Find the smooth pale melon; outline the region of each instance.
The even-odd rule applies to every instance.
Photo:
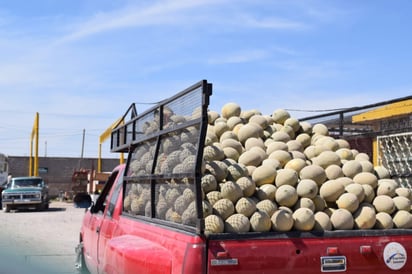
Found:
[[[275,183],[277,187],[284,185],[296,186],[296,185],[298,181],[298,174],[295,170],[291,169],[281,169],[277,171],[277,174],[275,179]]]
[[[286,120],[291,117],[288,111],[287,111],[283,109],[277,109],[273,112],[272,117],[275,123],[281,124],[283,125]]]
[[[356,195],[352,193],[342,193],[344,194],[340,195],[336,202],[339,208],[346,209],[352,213],[353,213],[358,209],[359,205],[359,201]]]
[[[392,216],[385,212],[380,212],[376,214],[376,220],[374,228],[381,229],[389,229],[393,228],[394,224],[393,223]]]
[[[411,200],[412,200],[412,190],[408,188],[404,187],[398,187],[395,191],[398,196],[406,197],[407,198]]]
[[[226,158],[234,159],[236,161],[238,160],[240,156],[238,151],[234,148],[230,147],[226,147],[222,149],[224,150],[223,151]]]
[[[246,151],[239,156],[238,161],[239,163],[244,165],[247,166],[251,165],[256,167],[260,165],[263,160],[260,154],[255,151],[249,150],[250,151]]]
[[[389,214],[391,214],[396,210],[394,201],[393,200],[390,196],[384,195],[377,195],[373,201],[373,204],[377,212],[385,212]]]
[[[294,151],[298,151],[303,152],[303,147],[302,145],[299,141],[295,140],[289,140],[289,142],[288,140],[286,144],[288,148],[288,150],[289,152]]]
[[[298,198],[298,196],[296,190],[293,186],[289,185],[281,185],[277,190],[276,192],[275,199],[277,203],[278,204],[282,206],[291,207],[297,202]]]
[[[374,169],[374,171],[376,175],[379,179],[385,179],[390,178],[390,174],[388,169],[383,166],[375,166]]]
[[[233,130],[234,127],[239,124],[242,124],[243,122],[241,118],[237,116],[233,116],[229,118],[228,118],[226,122],[226,123],[229,128],[229,130]]]
[[[240,178],[235,182],[241,187],[243,194],[244,197],[248,197],[252,196],[255,192],[256,190],[256,186],[255,182],[252,178],[248,176],[245,176]]]
[[[333,151],[324,151],[319,154],[319,155],[312,159],[313,164],[321,166],[323,168],[325,168],[329,166],[330,165],[336,165],[340,166],[341,164],[341,160],[337,154]]]
[[[372,186],[368,185],[362,185],[363,189],[364,189],[365,195],[364,201],[370,203],[372,203],[375,198],[376,197],[375,192]]]
[[[274,215],[273,214],[278,208],[277,204],[272,200],[267,199],[259,201],[256,205],[257,210],[260,211],[267,213],[270,216]]]
[[[222,143],[223,143],[224,140],[229,139],[233,140],[238,141],[238,137],[237,136],[233,131],[229,130],[224,132],[220,135],[219,139],[220,145],[221,143],[223,148],[224,147]]]
[[[312,127],[311,123],[310,123],[306,121],[301,121],[300,123],[300,127],[302,132],[308,134],[312,134]]]
[[[287,162],[284,167],[286,169],[292,169],[299,173],[301,169],[308,165],[307,164],[305,160],[300,158],[294,158]]]
[[[311,210],[313,212],[315,212],[315,205],[312,199],[304,197],[300,197],[294,206],[294,210],[297,210],[299,208],[307,208]]]
[[[356,195],[358,200],[360,203],[363,202],[363,201],[365,197],[365,191],[362,185],[354,183],[352,184],[350,184],[345,187],[345,191],[349,192],[347,193],[352,193]]]
[[[296,190],[299,197],[303,197],[312,199],[316,197],[318,193],[318,186],[316,182],[314,180],[310,179],[301,179],[297,185]]]
[[[322,184],[319,190],[319,195],[327,202],[334,202],[343,194],[345,190],[344,185],[335,180],[329,180]]]
[[[263,129],[258,125],[253,123],[249,123],[240,127],[237,134],[240,142],[243,144],[245,143],[247,139],[252,138],[252,137],[259,138],[262,136],[263,136]]]
[[[250,228],[250,222],[248,218],[245,215],[236,213],[227,218],[224,223],[224,229],[226,233],[240,233],[249,232]]]
[[[322,211],[326,208],[326,201],[321,197],[319,196],[321,195],[317,195],[311,200],[314,202],[315,208],[315,212]]]
[[[312,230],[315,224],[315,220],[313,211],[308,208],[303,207],[298,209],[293,213],[292,217],[294,221],[294,229],[298,230],[299,231],[308,231]]]
[[[361,161],[362,160],[370,161],[370,158],[368,154],[361,152],[357,154],[356,153],[355,160]]]
[[[288,151],[288,147],[285,142],[281,141],[271,141],[267,146],[266,152],[269,156],[272,152],[279,150],[281,150]],[[271,138],[270,140],[272,140]]]
[[[227,119],[233,116],[240,116],[241,110],[241,108],[239,104],[232,102],[228,102],[230,103],[227,103],[222,107],[221,112],[222,117]]]
[[[291,213],[285,210],[280,209],[276,211],[275,211],[271,217],[272,229],[275,231],[279,231],[283,232],[290,231],[293,227],[294,221]]]
[[[349,160],[345,162],[342,167],[342,171],[345,176],[352,178],[363,171],[362,166],[360,162],[355,160]]]
[[[304,152],[304,154],[307,158],[308,159],[313,159],[318,155],[317,152],[316,147],[314,145],[310,145],[305,148],[303,154]]]
[[[339,148],[336,150],[336,154],[343,160],[353,160],[354,158],[352,151],[348,148]],[[340,147],[338,140],[336,140],[338,147]]]
[[[300,124],[298,119],[291,117],[289,118],[284,121],[284,125],[287,126],[285,125],[292,127],[295,132],[297,132],[300,128]]]
[[[289,152],[281,150],[279,150],[272,152],[268,157],[269,159],[273,159],[278,160],[281,165],[281,167],[284,167],[292,158],[291,154]]]
[[[214,127],[214,131],[217,137],[220,138],[223,133],[230,130],[229,129],[229,128],[226,122],[221,121],[216,123],[215,123]]]
[[[318,231],[328,231],[332,230],[332,224],[328,215],[324,212],[316,212],[314,215],[315,223],[313,229],[313,230]]]
[[[396,196],[396,192],[395,192],[399,185],[398,184],[395,180],[391,179],[382,179],[378,180],[378,187],[376,193],[378,195],[386,195],[392,197]]]
[[[395,227],[400,228],[408,229],[412,228],[412,215],[410,212],[403,210],[398,210],[393,217],[393,222],[395,226]]]
[[[291,140],[291,137],[287,132],[283,131],[276,131],[271,135],[271,139],[278,142],[282,142],[286,144],[287,142]]]
[[[252,178],[255,182],[257,187],[265,184],[273,184],[278,173],[276,169],[269,165],[261,165],[255,169],[252,175]]]
[[[275,198],[276,193],[277,189],[273,184],[264,184],[257,188],[256,192],[256,196],[257,196],[259,200],[266,200],[264,199],[274,200]]]
[[[248,150],[249,150],[254,147],[259,147],[266,150],[266,148],[264,142],[261,138],[251,137],[245,141],[245,149]]]
[[[266,159],[262,161],[262,166],[265,165],[267,165],[275,169],[279,169],[281,165],[279,161],[275,159]]]
[[[368,161],[362,160],[360,161],[359,161],[362,167],[362,171],[365,172],[375,173],[374,172],[374,168],[373,163],[372,163]]]
[[[264,149],[260,147],[256,146],[249,149],[251,150],[248,150],[258,154],[261,158],[261,162],[269,157],[268,156],[266,153],[265,149]]]
[[[362,203],[359,207],[354,213],[353,216],[354,218],[355,228],[360,229],[370,229],[374,227],[376,222],[376,213],[374,207],[370,204],[366,203]]]
[[[329,165],[325,170],[326,175],[329,180],[337,179],[337,178],[345,176],[344,175],[342,169],[340,166],[333,164],[334,165]]]
[[[228,199],[222,198],[224,199],[219,200],[213,204],[212,209],[213,207],[213,214],[215,214],[219,216],[224,220],[225,220],[230,216],[235,213],[235,208],[233,202]]]
[[[288,125],[284,125],[280,130],[280,132],[285,132],[289,135],[290,139],[290,140],[295,139],[296,135],[296,134],[292,127]]]
[[[252,115],[249,119],[248,123],[253,123],[259,126],[263,129],[266,129],[264,128],[268,127],[268,120],[263,116],[259,114]]]
[[[335,230],[351,230],[354,226],[354,220],[352,214],[348,210],[344,209],[336,209],[332,214],[330,218],[332,225]]]
[[[221,141],[221,144],[223,148],[230,147],[236,149],[236,150],[239,154],[239,155],[243,153],[244,149],[242,145],[238,140],[232,138],[228,138]]]
[[[267,213],[262,211],[256,211],[258,212],[254,212],[252,216],[250,218],[250,230],[254,232],[265,232],[270,231],[270,230],[272,226],[271,219]]]
[[[208,111],[208,123],[210,124],[214,124],[215,120],[219,118],[220,116],[220,114],[216,111]]]
[[[256,210],[256,205],[254,201],[250,198],[242,197],[236,202],[235,207],[235,211],[238,213],[245,215],[246,217],[250,217]]]
[[[393,198],[394,203],[397,210],[403,210],[410,211],[411,209],[411,200],[405,197],[401,196],[398,196]]]
[[[318,185],[319,186],[323,184],[327,179],[327,177],[325,171],[322,167],[315,165],[309,165],[303,168],[302,168],[299,174],[300,179],[311,179],[315,181]]]
[[[353,177],[353,181],[356,183],[362,184],[366,184],[371,186],[375,189],[378,185],[378,181],[377,177],[373,174],[368,172],[363,172],[359,173]]]
[[[209,233],[213,234],[218,233],[223,233],[224,231],[224,223],[221,217],[212,214],[206,217],[205,218],[205,233]]]
[[[348,141],[344,139],[336,139],[337,144],[338,142],[339,148],[343,148],[350,149],[350,145]],[[351,153],[352,155],[353,157],[353,153]]]
[[[305,133],[300,133],[302,134],[297,135],[295,139],[297,141],[299,141],[304,149],[309,146],[311,142],[311,138],[309,134]]]
[[[226,181],[225,183],[221,184],[220,189],[221,194],[223,198],[229,199],[231,201],[235,204],[242,196],[243,198],[243,191],[239,185],[235,182],[231,181]]]
[[[318,134],[322,135],[327,136],[329,135],[329,131],[326,125],[319,123],[312,126],[312,133],[314,134]]]
[[[247,122],[250,118],[251,117],[254,115],[259,114],[259,111],[253,109],[251,110],[241,111],[240,118],[245,121]]]

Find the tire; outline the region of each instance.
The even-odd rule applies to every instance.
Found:
[[[11,205],[5,205],[3,208],[6,213],[10,212],[11,210]]]
[[[82,274],[90,274],[90,271],[88,270],[86,265],[85,262],[83,250],[83,245],[81,242],[76,248],[76,253],[77,257],[76,258],[75,267],[77,271],[77,273]]]

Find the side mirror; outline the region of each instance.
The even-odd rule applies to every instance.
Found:
[[[74,205],[77,208],[89,208],[92,204],[92,200],[90,195],[86,193],[77,193],[73,199]]]

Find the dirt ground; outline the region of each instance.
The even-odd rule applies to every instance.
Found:
[[[37,212],[29,210],[19,211],[11,211],[10,213],[0,212],[0,274],[52,273],[77,273],[74,267],[75,257],[75,248],[79,240],[79,233],[85,209],[74,208],[73,203],[59,202],[51,202],[49,210]]]

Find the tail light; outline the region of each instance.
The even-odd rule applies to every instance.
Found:
[[[206,252],[205,244],[188,244],[185,251],[185,255],[183,260],[182,273],[183,274],[205,274],[206,272],[206,256],[205,252]]]

